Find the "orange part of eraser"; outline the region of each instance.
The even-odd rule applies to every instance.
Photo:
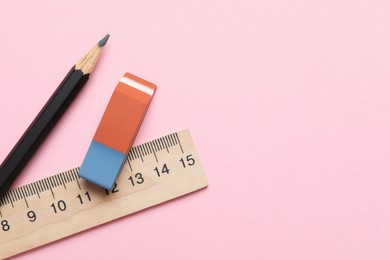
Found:
[[[155,90],[157,89],[156,85],[133,75],[127,72],[121,79],[116,87],[103,116],[93,139],[98,142],[127,155],[134,141],[139,128],[145,115],[150,103]]]
[[[126,157],[134,141],[153,96],[156,89],[155,85],[147,81],[128,73],[126,73],[121,79],[114,91],[105,111],[95,134],[80,169],[79,175],[83,178],[103,187],[109,190],[113,185],[124,164]]]

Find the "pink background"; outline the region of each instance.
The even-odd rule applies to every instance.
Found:
[[[0,160],[5,157],[73,64],[107,33],[111,35],[94,75],[14,185],[22,185],[81,164],[87,148],[114,87],[124,72],[130,72],[157,84],[159,88],[136,141],[136,145],[187,127],[192,133],[209,181],[207,189],[32,251],[19,256],[28,259],[252,259],[390,259],[390,33],[390,2],[386,0],[341,0],[205,1],[27,1],[1,0],[0,5],[0,72]]]

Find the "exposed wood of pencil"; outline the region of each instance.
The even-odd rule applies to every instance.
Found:
[[[82,74],[88,74],[92,73],[93,69],[94,69],[98,59],[99,59],[100,56],[102,51],[102,47],[100,47],[97,45],[96,45],[79,61],[76,63],[75,68],[76,69],[80,70],[84,73]]]
[[[98,42],[85,56],[76,63],[75,68],[76,70],[80,70],[82,71],[84,75],[92,73],[93,70],[102,52],[102,50],[110,36],[108,33],[103,39]]]

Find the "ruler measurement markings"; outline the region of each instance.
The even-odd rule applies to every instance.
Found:
[[[6,196],[7,203],[8,201],[9,205],[11,202],[11,200],[8,193]]]
[[[152,144],[153,143],[148,143],[148,145],[153,153],[154,156],[157,163],[158,163],[158,159],[154,148]]]
[[[168,136],[165,136],[163,139],[166,147],[170,148],[172,146],[169,142],[169,140]]]
[[[158,161],[158,159],[154,150],[151,143],[149,142],[148,141],[147,146],[146,144],[148,151],[149,149],[150,154],[154,154],[153,155],[155,159],[157,163]]]
[[[30,184],[32,185],[31,186],[34,191],[34,195],[37,195],[39,198],[39,192],[35,182]]]
[[[157,148],[155,143],[153,140],[151,143],[151,147],[152,146],[154,151],[157,152],[158,152],[158,148]]]
[[[3,204],[4,206],[6,201],[6,196],[2,196],[4,197],[0,198],[0,208]]]
[[[19,195],[21,201],[25,201],[25,203],[27,203],[25,200],[25,197],[23,191],[21,187],[20,186],[17,190],[17,192]]]
[[[20,187],[22,195],[25,197],[29,194],[28,193],[26,189],[28,188],[24,186],[23,186],[21,187]]]
[[[69,182],[66,177],[66,176],[65,172],[62,172],[58,174],[58,177],[65,187],[63,188],[66,188],[66,184],[70,183]]]
[[[134,149],[135,151],[136,157],[138,160],[138,158],[142,159],[142,157],[140,153],[139,154],[139,150],[138,146],[134,148],[136,149]]]
[[[15,199],[13,195],[15,194],[12,192],[10,192],[9,195],[10,201],[13,202],[15,201]]]
[[[22,199],[23,201],[24,197],[23,191],[21,187],[20,186],[17,190],[18,193],[21,201]]]
[[[37,181],[33,182],[33,185],[36,186],[38,193],[39,194],[43,192],[39,181]]]
[[[40,190],[42,192],[50,189],[54,199],[55,199],[53,188],[55,188],[59,186],[64,185],[65,182],[60,179],[58,175],[64,174],[64,175],[68,177],[70,175],[67,175],[68,171],[67,172],[63,172],[59,174],[51,176],[42,180],[37,181],[44,183],[38,186],[43,187],[45,188]],[[21,193],[20,189],[25,187],[23,186],[11,191],[12,197],[11,201],[14,202],[26,197],[21,195]],[[166,148],[168,153],[169,152],[167,148],[168,146],[167,142],[166,141],[167,136],[159,138],[157,142],[161,142],[160,151],[164,148]],[[140,156],[139,148],[137,145],[136,150],[136,152],[137,156],[132,160],[136,159],[141,158],[142,161],[142,156]],[[76,170],[74,169],[69,170],[75,174],[79,179],[78,173],[74,171]],[[148,143],[152,143],[156,140],[152,140],[154,141]],[[164,142],[163,144],[161,140],[165,141]],[[170,146],[173,146],[172,142]],[[149,153],[145,153],[145,155],[147,154],[151,154]],[[37,182],[32,183],[35,185],[36,183]],[[156,160],[158,162],[157,157]],[[2,200],[2,204],[3,202],[3,198]],[[173,135],[171,134],[172,135],[167,135],[169,136]],[[182,149],[181,145],[180,148]],[[75,179],[72,175],[71,176]],[[66,189],[65,185],[64,188]],[[27,184],[30,185],[32,184]]]
[[[50,176],[49,179],[52,185],[50,186],[53,188],[59,187],[61,184],[59,183],[57,177],[56,179],[56,175],[52,175],[54,176]]]
[[[17,193],[17,189],[15,189],[14,191],[13,189],[14,198],[15,196],[15,201],[21,200],[20,199]]]
[[[27,197],[28,193],[26,190],[26,188],[27,187],[23,186],[21,188],[21,193],[23,194],[24,198]]]
[[[38,188],[40,193],[43,193],[45,191],[42,180],[40,180],[36,182],[36,184]]]
[[[162,139],[159,139],[156,141],[160,148],[160,151],[164,149],[166,147],[163,147],[161,140]]]
[[[63,179],[67,182],[65,183],[70,183],[71,182],[71,178],[68,173],[67,175],[66,172],[62,172],[61,174]]]
[[[69,177],[69,183],[75,181],[77,181],[77,174],[78,168],[74,168],[76,169],[71,169],[70,171],[66,171],[65,174],[68,179]]]
[[[142,154],[142,150],[138,145],[137,151],[138,149],[139,157],[140,157],[142,162],[144,162],[144,156]]]
[[[47,190],[45,188],[44,185],[44,184],[42,180],[39,180],[39,182],[37,182],[37,185],[40,191],[40,193],[42,193]]]
[[[48,182],[50,187],[53,188],[58,187],[58,183],[55,182],[55,178],[54,175],[49,177],[48,178]]]
[[[10,203],[12,207],[14,207],[11,195],[9,193],[7,196]]]
[[[144,153],[144,156],[147,156],[152,154],[150,150],[148,149],[147,144],[148,143],[145,143],[141,145],[141,147]]]
[[[159,145],[160,149],[160,151],[165,149],[165,148],[162,143],[160,138],[158,141],[157,139],[157,144]]]
[[[36,191],[35,191],[33,186],[30,182],[30,184],[28,184],[28,189],[30,190],[30,194],[32,194],[29,196],[33,196],[36,195]]]
[[[176,138],[176,134],[173,134],[171,135],[173,140],[174,140],[175,144],[179,145],[179,143],[177,139]]]
[[[144,148],[144,145],[140,145],[142,146],[139,146],[142,156],[143,157],[145,157],[149,155]]]
[[[52,183],[52,178],[54,177],[51,176],[46,179],[47,181],[47,183],[50,190],[51,188],[51,190],[55,187],[53,181]]]
[[[65,189],[66,189],[66,185],[67,183],[64,177],[63,178],[63,174],[59,174],[58,176],[62,182]]]
[[[55,200],[55,196],[51,185],[50,184],[50,178],[46,178],[48,179],[44,179],[44,181],[46,184],[48,188],[49,189],[50,189],[52,195]]]
[[[51,176],[48,178],[50,183],[51,187],[54,188],[59,186],[59,184],[56,180],[55,175]]]
[[[56,188],[61,186],[62,185],[59,180],[58,177],[58,175],[54,175],[49,178],[52,180],[52,181],[54,185],[53,189],[54,188]]]
[[[147,154],[151,154],[152,153],[151,150],[150,151],[148,144],[149,146],[149,143],[145,143],[144,145],[143,143],[144,148],[147,153]]]
[[[23,193],[21,187],[20,187],[16,189],[17,195],[18,193],[19,200],[25,199],[24,198]]]
[[[7,200],[9,204],[12,204],[12,200],[10,194],[7,194]],[[13,207],[13,206],[12,205],[12,207]]]
[[[18,200],[16,192],[16,190],[14,190],[11,192],[11,196],[14,202]]]
[[[184,152],[184,151],[180,141],[180,139],[177,133],[174,134],[175,138],[177,138],[178,142],[178,143],[183,154]]]
[[[169,142],[167,142],[167,138],[165,135],[162,139],[162,141],[163,141],[165,146],[168,148],[170,147]]]
[[[65,184],[60,177],[60,174],[57,175],[55,175],[53,176],[57,183],[57,187],[60,186],[64,186],[65,190],[66,188]]]
[[[148,154],[144,148],[144,144],[143,144],[139,146],[143,156],[149,155]]]
[[[40,188],[41,186],[42,192],[43,192],[47,190],[48,190],[48,188],[46,182],[43,180],[39,180]]]
[[[176,146],[177,144],[173,142],[172,135],[172,134],[168,135],[167,137],[171,143],[173,145],[171,146]]]
[[[133,171],[130,161],[130,157],[129,156],[131,155],[128,155],[126,159],[126,160],[131,171],[132,172]]]
[[[46,178],[41,180],[41,184],[43,185],[43,191],[47,191],[51,190],[48,184],[48,182]]]
[[[14,189],[16,190],[12,190],[14,191],[10,194],[12,194],[12,197],[15,203],[16,202],[19,200],[17,192],[16,191],[18,190]]]
[[[12,207],[14,207],[13,201],[14,203],[15,199],[13,198],[13,191],[9,193],[9,195]]]
[[[165,146],[168,153],[170,152],[169,149],[170,148],[166,140],[168,138],[164,137],[163,137],[162,141],[163,141]]]
[[[156,146],[157,147],[157,151],[163,150],[162,149],[159,143],[155,140],[153,142]]]
[[[168,152],[169,152],[168,148],[165,146],[162,140],[163,139],[158,139],[157,141],[160,145],[162,149],[160,150],[166,149],[167,151]]]
[[[170,147],[174,146],[174,145],[171,140],[170,137],[171,139],[171,135],[167,135],[164,139],[166,139],[169,146]]]
[[[136,149],[134,149],[133,153],[134,151],[134,160],[139,158],[139,156]]]
[[[23,198],[26,204],[27,208],[29,208],[29,205],[27,201],[27,194],[25,192],[25,186],[23,186],[22,185],[21,190],[23,194]]]
[[[63,184],[59,178],[58,175],[53,175],[53,180],[55,183],[56,187],[58,187],[62,185],[63,185]]]
[[[69,174],[66,173],[68,172],[62,172],[61,174],[62,178],[65,182],[67,184],[71,182],[70,180],[72,179],[70,178]]]
[[[144,161],[141,151],[142,152],[139,145],[138,147],[137,145],[136,150],[139,155],[139,159],[140,158],[143,163]]]
[[[23,198],[23,197],[20,191],[20,186],[19,188],[15,189],[15,193],[18,200],[22,200]]]
[[[0,207],[5,204],[5,197],[4,195],[1,199],[0,197]]]
[[[16,190],[14,190],[11,192],[11,196],[12,198],[14,203],[15,203],[19,200],[17,196]]]
[[[171,135],[168,135],[167,137],[168,143],[171,145],[169,146],[173,146],[173,141],[172,143]]]
[[[44,191],[50,190],[50,188],[48,184],[49,183],[46,178],[42,180],[43,188],[44,186]]]
[[[162,143],[160,138],[159,140],[157,140],[158,145],[159,143],[160,150],[166,149],[165,148]]]
[[[169,138],[173,144],[174,145],[178,145],[176,141],[175,143],[175,139],[172,137],[175,135],[171,134],[170,133]]]
[[[29,185],[26,185],[26,188],[28,192],[28,196],[32,196],[33,194],[33,190],[31,188],[31,184],[27,184]]]
[[[32,183],[28,184],[28,187],[30,191],[31,195],[32,196],[36,195],[36,190],[35,190],[33,185],[31,184]]]
[[[67,172],[69,173],[67,174],[71,180],[75,181],[77,180],[79,176],[78,173],[80,169],[79,167],[76,168],[70,169],[72,170]]]
[[[130,156],[130,161],[135,159],[135,153],[134,149],[131,149],[129,156]]]
[[[145,157],[147,155],[151,155],[152,153],[152,152],[148,147],[148,143],[146,143],[142,145],[142,147],[145,152]]]
[[[82,190],[81,186],[78,179],[76,177],[75,180],[78,186],[79,190]]]
[[[135,147],[136,152],[138,156],[138,159],[139,157],[142,161],[142,155],[141,150],[138,145],[137,147]]]
[[[34,183],[33,181],[32,186],[35,188],[37,197],[40,198],[40,193],[37,185],[35,181]]]
[[[192,171],[180,165],[181,153],[175,153],[175,146],[184,154],[178,132],[146,143],[131,150],[126,159],[131,171],[125,170],[120,175],[114,188],[107,194],[101,189],[81,179],[78,174],[79,168],[72,169],[50,177],[23,186],[21,191],[27,203],[27,198],[33,203],[30,205],[31,211],[22,213],[19,204],[14,208],[13,202],[18,201],[14,198],[10,199],[10,203],[6,201],[10,196],[15,198],[14,190],[6,193],[0,201],[0,217],[8,221],[13,219],[12,213],[16,211],[24,216],[22,225],[28,225],[26,231],[29,235],[38,236],[38,227],[30,224],[37,219],[42,219],[40,223],[46,221],[40,232],[50,234],[41,237],[29,247],[24,247],[22,242],[3,241],[4,236],[0,235],[0,257],[7,257],[50,242],[69,235],[132,213],[207,186],[207,182],[200,164],[194,166]],[[162,178],[158,177],[153,171],[154,166],[165,164],[175,170],[176,176],[167,175]],[[81,227],[63,226],[74,217],[74,223],[83,223]],[[190,142],[188,154],[195,154],[196,162],[199,163],[195,149]],[[6,234],[18,228],[14,222],[8,222],[11,228],[7,231],[2,231]],[[165,194],[165,185],[171,189],[176,190],[173,195]],[[117,210],[110,210],[118,203],[125,203],[130,207],[118,206]],[[185,139],[190,138],[188,130],[181,133]],[[105,208],[111,209],[104,214],[95,214]],[[84,223],[87,218],[92,218],[94,223]],[[19,236],[14,241],[24,240],[23,236]],[[60,229],[62,232],[54,232],[53,229]],[[34,228],[35,232],[29,232],[29,228]],[[151,202],[150,195],[144,196],[149,193],[153,194]],[[102,216],[106,218],[101,220],[96,216]],[[43,219],[49,216],[51,220]],[[157,158],[161,156],[161,163]],[[161,149],[156,149],[159,144]],[[143,202],[143,198],[149,199]],[[50,190],[51,194],[46,192]],[[2,230],[0,225],[0,234]]]
[[[67,171],[67,175],[68,175],[70,179],[74,181],[78,179],[79,175],[78,176],[79,168],[74,168],[69,171]]]

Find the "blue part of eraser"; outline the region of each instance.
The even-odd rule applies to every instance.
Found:
[[[111,189],[114,183],[117,176],[122,168],[123,164],[125,161],[126,155],[113,149],[98,142],[92,141],[85,158],[81,166],[79,176],[87,180],[105,188],[106,189]]]

